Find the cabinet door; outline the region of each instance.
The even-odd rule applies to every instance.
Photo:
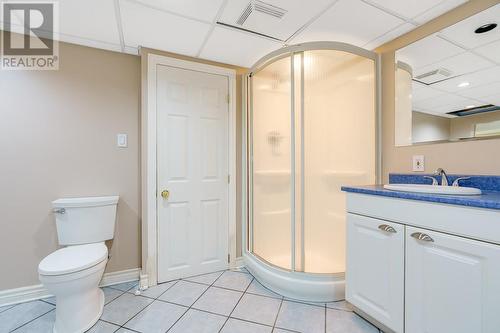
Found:
[[[346,299],[355,306],[397,333],[403,333],[404,289],[404,226],[394,223],[348,213],[347,222],[347,256],[346,279]]]
[[[407,227],[406,232],[406,333],[500,333],[500,246],[441,233]]]

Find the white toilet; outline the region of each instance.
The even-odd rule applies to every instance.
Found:
[[[84,332],[93,326],[101,316],[104,304],[104,294],[98,286],[103,274],[108,258],[108,251],[104,241],[114,238],[114,229],[118,196],[108,196],[104,197],[88,197],[60,199],[52,202],[56,218],[56,222],[59,244],[67,246],[50,254],[41,261],[38,268],[40,282],[56,297],[56,318],[53,333],[77,333]]]

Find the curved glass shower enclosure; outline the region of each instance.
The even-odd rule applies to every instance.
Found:
[[[349,184],[370,184],[376,181],[376,90],[376,58],[374,53],[342,43],[325,42],[304,44],[284,48],[265,57],[253,67],[247,77],[247,192],[248,196],[245,261],[248,268],[264,285],[289,297],[315,301],[328,301],[344,298],[345,244],[345,198],[339,187]]]

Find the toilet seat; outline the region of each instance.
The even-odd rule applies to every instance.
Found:
[[[57,250],[46,257],[40,262],[38,269],[40,275],[51,276],[61,275],[73,273],[84,270],[97,265],[107,259],[108,250],[105,244],[101,242],[102,243],[96,243],[81,245],[70,246]]]

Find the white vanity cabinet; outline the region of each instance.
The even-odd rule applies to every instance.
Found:
[[[348,193],[346,290],[346,299],[354,305],[356,311],[376,324],[386,332],[409,333],[500,333],[500,211],[361,194]]]
[[[500,332],[500,246],[437,232],[406,226],[406,282],[405,287],[406,309],[406,333],[441,333]],[[415,239],[421,235],[422,240]],[[496,224],[500,221],[491,221]]]
[[[347,237],[346,298],[350,303],[373,317],[386,326],[397,332],[403,332],[404,286],[404,245],[405,237],[403,225],[398,224],[353,214],[348,214]]]

